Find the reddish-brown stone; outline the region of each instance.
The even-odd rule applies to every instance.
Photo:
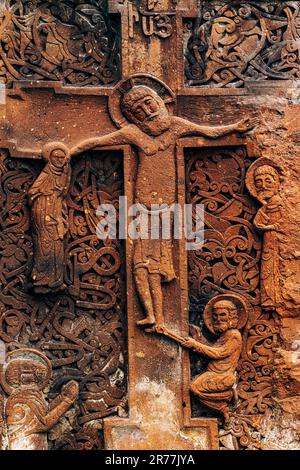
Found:
[[[1,348],[0,445],[2,449],[28,448],[33,449],[299,449],[300,386],[299,382],[300,308],[299,159],[299,1],[232,2],[185,0],[139,0],[95,2],[49,1],[26,2],[9,0],[0,9],[1,76],[4,84],[0,107],[0,267],[0,344]],[[194,212],[197,204],[204,205],[204,242],[200,249],[186,251],[186,240],[173,237],[150,239],[98,239],[96,229],[103,216],[97,211],[99,204],[111,204],[120,218],[119,196],[126,196],[128,205],[137,204],[146,218],[151,214],[160,227],[165,208],[154,211],[152,205],[192,204]],[[20,433],[16,434],[22,412],[25,418]]]

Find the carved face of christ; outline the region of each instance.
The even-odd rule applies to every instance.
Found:
[[[165,131],[170,127],[169,120],[169,114],[164,104],[157,101],[151,96],[148,95],[134,103],[131,109],[132,114],[135,118],[135,124],[145,132],[145,133],[156,136],[161,134]]]
[[[157,136],[169,129],[171,124],[169,112],[168,111],[163,100],[152,90],[144,86],[137,87],[133,87],[124,97],[122,109],[127,118],[136,125],[144,132],[150,135]]]
[[[136,101],[133,105],[131,110],[133,114],[136,118],[138,120],[141,122],[145,122],[153,120],[153,119],[159,115],[160,109],[158,102],[151,96],[149,95]]]

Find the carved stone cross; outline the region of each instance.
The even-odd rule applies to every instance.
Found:
[[[214,449],[217,445],[217,425],[214,419],[191,419],[190,414],[189,383],[190,383],[188,353],[168,339],[149,333],[154,328],[166,327],[173,332],[183,337],[188,337],[187,268],[187,254],[184,240],[170,240],[170,262],[176,274],[163,282],[165,257],[156,253],[162,253],[164,240],[157,240],[159,248],[154,255],[152,242],[140,240],[139,244],[128,238],[126,251],[127,277],[129,372],[129,419],[107,419],[104,424],[106,448],[113,449]],[[168,98],[163,99],[155,92],[156,78],[139,75],[127,80],[117,86],[115,93],[110,100],[110,115],[121,130],[110,134],[85,140],[71,150],[71,154],[78,154],[90,148],[106,145],[133,144],[138,152],[137,156],[130,147],[124,147],[125,194],[128,198],[128,206],[140,202],[150,213],[152,198],[155,204],[178,204],[183,208],[185,201],[183,147],[212,145],[211,139],[237,131],[244,132],[256,123],[246,119],[228,126],[210,127],[196,125],[186,120],[170,116],[164,102],[168,102]],[[148,161],[155,161],[156,175],[145,170]],[[203,136],[197,139],[180,143],[182,137],[193,134]],[[230,136],[229,140],[224,139],[220,144],[234,145],[235,138]],[[159,273],[159,281],[153,286],[152,274]],[[164,180],[170,174],[175,176],[172,184]],[[163,86],[168,97],[168,89],[160,81],[160,90]],[[143,270],[144,278],[140,277],[139,269]],[[143,254],[148,250],[147,259]]]
[[[163,258],[167,258],[161,239],[157,242],[159,255],[155,256],[149,249],[149,261],[153,265],[148,270],[144,254],[137,256],[137,245],[129,238],[126,243],[128,343],[129,419],[115,418],[104,420],[105,448],[112,449],[177,449],[196,450],[217,448],[217,419],[201,419],[191,418],[189,389],[190,385],[189,354],[170,339],[145,331],[152,327],[165,325],[169,330],[183,337],[189,335],[187,289],[187,254],[185,248],[185,240],[169,240],[168,268],[164,273]],[[214,127],[200,125],[169,114],[167,107],[174,99],[172,92],[162,81],[148,74],[137,74],[119,83],[109,98],[109,111],[112,119],[119,129],[99,136],[94,130],[91,138],[79,142],[70,152],[72,157],[90,149],[108,147],[113,150],[123,148],[124,154],[125,194],[128,198],[128,207],[133,203],[141,203],[148,209],[153,204],[179,204],[183,207],[185,201],[184,146],[213,146],[213,140],[234,132],[244,132],[252,128],[255,123],[247,118],[233,124]],[[218,145],[234,145],[234,138],[219,140]],[[134,13],[133,20],[143,19],[143,12]],[[190,143],[179,140],[193,135],[197,136]],[[174,12],[170,11],[169,15],[172,26]],[[154,30],[155,37],[160,37],[160,30]],[[140,248],[143,253],[146,245],[142,243]],[[139,275],[142,269],[144,278]]]
[[[127,240],[126,249],[127,283],[128,341],[128,380],[129,418],[108,418],[104,420],[104,432],[106,449],[136,450],[155,449],[179,449],[188,450],[217,449],[218,442],[217,419],[191,419],[189,389],[190,378],[189,365],[189,353],[174,342],[160,335],[148,333],[136,325],[137,319],[143,317],[143,310],[136,294],[136,289],[132,271],[133,245],[132,240]],[[174,263],[178,281],[169,284],[164,290],[164,322],[175,332],[184,336],[188,336],[187,279],[187,260],[184,240],[175,240],[172,253],[176,253]],[[134,183],[132,176],[136,161],[134,153],[127,147],[124,151],[125,182],[128,204],[133,203]],[[178,202],[184,204],[184,176],[182,172],[182,165],[178,165]]]
[[[82,76],[76,65],[77,58],[66,48],[55,68],[46,59],[62,45],[59,33],[52,39],[52,28],[47,28],[46,55],[39,66],[11,60],[17,80],[42,72],[48,80],[12,83],[7,89],[7,106],[0,110],[0,141],[8,160],[9,185],[4,174],[3,183],[10,194],[15,171],[20,190],[11,196],[12,207],[5,238],[7,253],[14,253],[14,263],[7,259],[12,255],[2,253],[4,273],[10,284],[0,286],[8,321],[3,319],[3,336],[8,344],[23,344],[23,322],[33,347],[38,350],[48,343],[47,354],[54,364],[55,381],[71,369],[79,381],[80,432],[72,431],[78,441],[97,423],[86,445],[99,445],[99,429],[104,421],[105,449],[148,449],[187,450],[214,449],[218,447],[217,418],[194,418],[191,411],[190,392],[196,393],[205,372],[191,381],[188,347],[201,354],[206,349],[189,340],[188,275],[186,241],[170,239],[138,244],[128,237],[126,244],[127,309],[122,310],[116,302],[111,330],[102,320],[102,312],[112,313],[107,297],[121,298],[119,268],[123,259],[117,250],[114,277],[110,278],[103,266],[111,264],[100,254],[93,223],[90,246],[85,248],[82,233],[68,241],[73,253],[63,247],[69,232],[68,216],[74,208],[77,164],[82,162],[84,180],[80,193],[84,194],[74,218],[80,222],[80,213],[94,223],[99,193],[112,185],[112,198],[124,191],[129,207],[134,203],[143,204],[149,214],[151,204],[186,204],[185,163],[196,148],[198,166],[208,147],[231,148],[245,146],[245,141],[234,133],[249,130],[255,123],[241,118],[254,110],[253,90],[265,90],[271,82],[258,80],[250,95],[251,83],[232,71],[224,70],[228,62],[221,63],[214,49],[218,43],[237,41],[234,48],[241,44],[235,28],[245,31],[241,49],[247,52],[257,44],[257,29],[264,19],[247,20],[247,11],[241,12],[244,16],[226,36],[218,19],[223,10],[215,12],[218,31],[208,36],[213,42],[203,76],[201,62],[206,50],[199,38],[205,29],[212,26],[211,18],[198,22],[200,12],[198,0],[119,0],[110,0],[108,10],[120,19],[122,62],[118,60],[118,40],[112,48],[118,64],[108,69],[110,55],[97,64],[107,41],[97,41],[98,22],[81,35],[86,53],[87,68]],[[234,159],[221,158],[221,163],[210,155],[208,173],[213,183],[229,184],[233,194],[226,194],[222,215],[216,211],[208,215],[218,221],[222,238],[222,227],[244,220],[237,239],[247,225],[251,232],[254,207],[244,216],[241,208],[246,194],[241,187],[246,183],[249,192],[262,203],[253,224],[264,233],[260,294],[255,284],[260,246],[253,234],[240,237],[246,241],[247,270],[241,258],[237,261],[240,279],[234,293],[245,292],[256,307],[244,339],[240,334],[241,322],[219,334],[215,343],[223,346],[229,336],[235,340],[234,359],[226,359],[232,377],[235,373],[241,347],[245,370],[249,360],[258,379],[242,379],[236,391],[230,382],[222,398],[225,409],[231,393],[260,384],[253,402],[251,389],[247,398],[234,411],[238,420],[241,407],[248,421],[257,422],[256,403],[264,410],[272,391],[270,377],[271,337],[275,338],[272,315],[299,315],[298,262],[300,256],[294,233],[282,234],[282,227],[291,226],[281,186],[281,167],[272,162],[274,141],[264,141],[262,132],[253,142],[259,150],[269,148],[272,158],[257,160],[249,169],[249,150],[238,157],[244,165],[241,171],[234,168]],[[40,7],[41,21],[54,23],[73,46],[74,27],[80,29],[84,6],[78,6],[77,13],[61,22],[58,18],[60,10],[52,7],[46,15]],[[111,180],[101,179],[99,168],[103,159],[119,161],[124,173],[124,184],[116,191]],[[34,237],[35,265],[30,275],[22,256],[23,237],[11,244],[11,238],[26,231]],[[128,373],[123,374],[123,351],[117,340],[115,350],[110,339],[123,328],[120,319],[127,319]],[[74,280],[64,284],[64,255],[74,257]],[[208,295],[215,296],[215,286],[223,296],[233,288],[229,278],[227,286],[218,278]],[[16,216],[15,200],[19,211],[31,204],[31,226],[29,230],[29,209],[21,229]],[[217,258],[207,266],[220,279],[228,272]],[[128,416],[106,418],[123,406],[128,381]],[[246,72],[262,62],[245,52]],[[80,352],[90,359],[91,368],[82,368]],[[224,302],[214,316],[226,315],[229,303]],[[108,372],[98,359],[105,355],[106,364],[116,364]],[[261,112],[266,122],[270,121],[269,103]],[[199,299],[205,301],[204,283],[199,281]],[[210,406],[216,396],[200,403],[218,412],[218,407]],[[45,301],[52,296],[58,298],[51,311]],[[290,273],[284,284],[277,274],[284,271]],[[0,429],[4,426],[1,411],[5,404],[0,396]],[[86,46],[89,37],[94,38],[98,48]],[[287,257],[285,247],[295,246],[294,252]],[[93,8],[84,13],[87,21],[93,16]],[[24,173],[32,188],[23,186]],[[289,6],[284,14],[293,22]],[[269,67],[266,71],[271,78],[276,72]],[[291,322],[290,335],[298,339]],[[226,21],[233,22],[232,13],[228,11]],[[47,162],[47,146],[53,149]],[[261,187],[270,179],[267,192]],[[173,109],[176,95],[179,108]],[[285,134],[279,133],[276,146]],[[293,136],[298,141],[296,123]],[[283,123],[276,115],[281,132]],[[93,182],[87,192],[90,174]],[[77,246],[83,261],[78,261]],[[229,48],[221,46],[224,56]],[[210,1],[202,2],[209,10]],[[26,285],[30,276],[33,285]],[[31,44],[38,36],[32,34]],[[85,291],[92,292],[86,300]],[[26,158],[35,160],[27,165]],[[263,52],[261,59],[270,57]],[[260,300],[263,312],[257,307]],[[28,298],[32,304],[28,312]]]

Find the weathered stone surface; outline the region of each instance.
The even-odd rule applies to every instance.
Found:
[[[300,203],[299,180],[300,170],[299,1],[283,1],[107,0],[27,2],[11,0],[0,4],[0,75],[4,84],[0,107],[0,346],[6,349],[1,366],[0,414],[0,448],[79,449],[299,449],[300,409]],[[161,229],[166,206],[192,204],[195,230],[198,204],[204,205],[204,244],[187,251],[186,239],[170,234],[151,239],[149,225],[145,231],[148,238],[135,240],[120,235],[104,240],[99,238],[99,225],[106,215],[98,209],[101,204],[109,204],[120,228],[126,230],[139,214],[131,214],[124,223],[122,195],[127,197],[127,205],[138,204],[146,221],[150,214]],[[25,412],[25,428],[31,417],[37,426],[15,437],[20,410]],[[177,224],[175,214],[170,227]],[[39,406],[32,405],[35,396]]]

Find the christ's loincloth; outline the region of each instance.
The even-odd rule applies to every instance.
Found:
[[[140,211],[140,215],[139,219],[143,227],[140,231],[140,238],[135,240],[133,261],[134,267],[134,271],[143,268],[147,270],[149,274],[159,274],[162,278],[162,282],[170,282],[176,278],[173,264],[172,249],[172,240],[171,236],[172,232],[173,220],[172,214],[168,207],[157,210],[147,210],[144,206],[138,205]],[[170,220],[169,231],[164,229],[166,226],[162,224],[166,219],[169,212]],[[153,230],[153,226],[157,229]],[[152,223],[152,231],[151,230]]]

